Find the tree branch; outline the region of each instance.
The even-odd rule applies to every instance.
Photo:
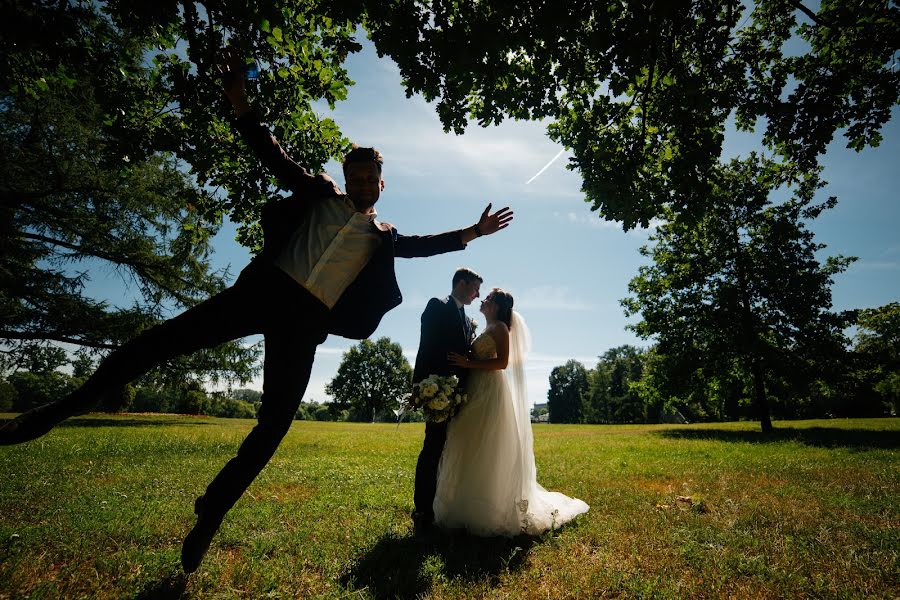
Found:
[[[828,26],[828,24],[819,19],[816,13],[811,10],[804,5],[798,0],[789,0],[789,4],[795,8],[803,13],[815,23],[820,26]]]
[[[166,284],[153,274],[154,265],[143,262],[127,255],[118,256],[94,250],[86,251],[83,246],[33,233],[23,232],[19,235],[24,238],[62,247],[72,250],[82,256],[92,256],[133,269],[139,277],[144,278],[169,294],[184,305],[191,306],[195,300],[185,295]],[[177,280],[190,287],[194,287],[192,283],[184,278],[176,276]]]
[[[89,254],[84,252],[82,247],[65,241],[47,237],[42,235],[28,232],[21,232],[19,235],[23,238],[41,242],[66,248],[74,251],[80,255]],[[106,259],[106,257],[95,254],[93,255]]]
[[[116,349],[120,346],[99,342],[93,342],[53,332],[36,332],[30,333],[4,330],[0,330],[0,339],[15,340],[49,340],[73,344],[81,346],[102,349]]]

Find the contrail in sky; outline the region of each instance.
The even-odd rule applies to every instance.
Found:
[[[529,184],[539,176],[557,160],[564,152],[566,148],[562,148],[556,155],[536,174],[525,183],[525,186]]]

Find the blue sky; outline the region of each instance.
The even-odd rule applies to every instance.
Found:
[[[401,344],[412,363],[418,343],[420,315],[430,297],[448,295],[453,271],[459,266],[474,268],[485,278],[484,291],[499,285],[514,295],[517,308],[530,326],[534,345],[527,371],[530,402],[545,402],[550,370],[573,357],[591,367],[605,350],[621,344],[649,345],[624,328],[628,323],[619,304],[643,260],[637,249],[647,242],[648,231],[623,232],[617,224],[601,221],[583,200],[578,173],[565,169],[567,152],[529,184],[525,184],[563,149],[546,138],[544,124],[533,122],[508,122],[486,129],[471,125],[463,137],[444,133],[433,107],[419,97],[406,99],[397,66],[388,58],[379,59],[370,42],[363,40],[364,51],[349,58],[348,66],[353,85],[348,98],[332,111],[321,105],[320,116],[331,116],[353,142],[378,148],[385,154],[385,189],[377,206],[380,220],[392,223],[402,234],[436,233],[473,224],[489,201],[496,208],[510,205],[517,215],[508,230],[473,241],[465,251],[423,259],[397,259],[397,274],[405,302],[386,316],[374,337],[386,336]],[[858,154],[845,148],[841,137],[833,142],[823,162],[828,185],[821,196],[836,195],[840,204],[811,224],[819,242],[827,245],[821,256],[836,254],[859,256],[860,260],[837,279],[833,289],[836,309],[872,307],[900,299],[900,204],[896,201],[900,182],[900,125],[896,108],[881,146]],[[335,374],[343,352],[354,342],[331,336],[319,350],[305,400],[326,401],[324,386]],[[216,266],[230,265],[233,278],[249,260],[249,253],[234,241],[234,227],[227,223],[214,240]],[[758,135],[728,132],[724,156],[728,157],[759,149]],[[340,166],[332,161],[325,169],[342,183]],[[109,286],[108,278],[98,272],[95,285]],[[470,316],[481,318],[475,303],[467,310]],[[247,387],[261,388],[260,378]]]

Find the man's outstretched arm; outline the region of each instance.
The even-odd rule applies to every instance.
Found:
[[[340,190],[334,180],[324,174],[314,175],[289,157],[268,129],[260,123],[258,118],[251,108],[247,97],[244,74],[245,62],[233,48],[223,50],[221,59],[217,64],[218,73],[222,81],[223,90],[233,108],[236,118],[235,125],[245,141],[254,152],[261,162],[276,178],[283,187],[297,193],[309,192],[315,195],[341,194]]]
[[[437,254],[464,249],[469,242],[484,235],[490,235],[508,226],[513,218],[513,212],[508,206],[490,214],[491,205],[490,203],[485,209],[476,224],[467,228],[435,235],[421,236],[409,236],[397,235],[395,242],[395,256],[407,258],[431,256]]]

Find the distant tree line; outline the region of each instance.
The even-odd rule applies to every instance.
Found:
[[[301,403],[295,416],[297,420],[379,422],[394,421],[397,417],[394,411],[410,394],[412,370],[399,345],[384,337],[374,341],[364,340],[346,352],[335,376],[325,389],[334,399],[330,402],[309,401]],[[106,397],[99,399],[95,410],[102,412],[137,412],[191,414],[231,418],[255,418],[263,392],[245,388],[226,391],[207,392],[196,376],[181,379],[150,374]],[[72,357],[62,348],[52,345],[32,345],[16,352],[18,359],[14,368],[7,366],[0,374],[0,412],[20,412],[61,398],[81,385],[94,369],[94,361],[88,352],[80,351]],[[422,421],[420,413],[409,413],[404,416],[405,421]],[[72,373],[62,371],[67,366]]]
[[[249,389],[239,389],[226,392],[207,392],[196,378],[181,379],[145,377],[99,400],[95,410],[102,412],[140,412],[196,414],[230,418],[255,418],[262,392]],[[21,353],[17,369],[7,369],[0,381],[0,412],[20,412],[61,398],[81,385],[93,371],[94,361],[87,352],[79,352],[71,360],[64,349],[51,345],[33,345]],[[64,366],[71,367],[71,373],[61,371]]]
[[[721,369],[715,357],[698,353],[690,363],[682,356],[667,355],[658,345],[645,349],[625,345],[607,350],[592,369],[573,359],[551,371],[548,404],[551,423],[653,423],[671,420],[681,415],[690,422],[748,420],[756,419],[753,375],[737,361],[729,362],[729,369]],[[764,383],[772,417],[782,419],[897,416],[900,408],[900,303],[891,303],[878,308],[855,311],[854,318],[857,332],[851,345],[839,350],[839,355],[821,356],[821,364],[810,364],[804,369],[768,369]]]
[[[684,418],[691,422],[757,419],[753,375],[736,360],[724,371],[718,358],[695,350],[690,360],[666,354],[658,343],[646,349],[625,345],[605,351],[592,369],[573,359],[551,370],[547,407],[550,423],[652,423]],[[900,405],[900,303],[891,303],[878,308],[853,311],[849,317],[857,329],[853,342],[804,369],[769,370],[764,384],[772,416],[778,419],[897,416]],[[399,345],[384,336],[375,341],[365,340],[347,350],[335,375],[325,389],[334,399],[330,402],[301,402],[296,420],[327,421],[389,422],[396,419],[395,411],[409,395],[412,370]],[[146,377],[99,401],[97,411],[196,414],[230,418],[255,418],[263,393],[253,389],[207,392],[196,379],[158,381]],[[0,412],[18,412],[59,398],[79,386],[93,370],[93,359],[83,351],[71,358],[57,346],[32,346],[23,356],[18,369],[0,378]],[[422,421],[421,414],[414,412],[403,415],[406,421]],[[72,373],[59,370],[67,364]]]
[[[764,433],[772,430],[771,419],[897,415],[900,344],[900,304],[892,303],[873,309],[834,311],[832,300],[833,278],[847,269],[857,258],[840,256],[820,257],[825,244],[816,243],[808,223],[836,205],[837,198],[816,199],[824,184],[816,167],[797,179],[795,168],[751,152],[747,157],[718,165],[711,173],[702,211],[687,217],[667,211],[640,253],[650,259],[629,283],[630,296],[621,301],[627,315],[641,318],[628,328],[653,345],[646,351],[626,346],[607,351],[591,371],[574,361],[553,370],[548,400],[551,422],[611,423],[656,421],[679,414],[692,421],[758,419]],[[855,326],[858,332],[852,341],[846,333]]]

